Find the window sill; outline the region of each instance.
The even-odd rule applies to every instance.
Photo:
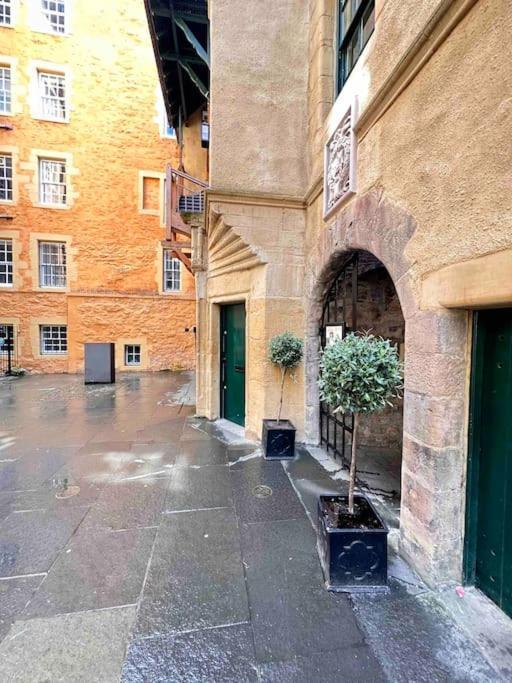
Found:
[[[65,124],[70,124],[70,117],[62,118],[56,118],[36,113],[32,114],[33,119],[42,121],[47,122]]]
[[[14,287],[12,283],[10,284],[0,283],[0,289],[14,290]]]
[[[47,287],[39,286],[37,291],[43,292],[58,293],[67,293],[68,290],[67,287]]]
[[[11,206],[15,205],[16,202],[13,200],[6,200],[0,199],[0,205],[7,206]]]
[[[69,204],[48,204],[37,202],[32,205],[36,208],[40,208],[54,210],[68,210],[71,208]]]

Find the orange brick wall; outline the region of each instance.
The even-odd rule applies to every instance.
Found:
[[[120,347],[130,340],[142,340],[144,361],[140,369],[193,368],[195,339],[193,333],[183,331],[195,325],[195,294],[193,277],[182,268],[182,292],[161,294],[161,242],[165,236],[160,210],[143,213],[141,171],[164,174],[166,162],[178,163],[179,152],[176,140],[161,137],[157,100],[158,79],[142,0],[111,0],[103,3],[73,0],[70,35],[62,36],[33,31],[29,19],[29,2],[19,3],[15,28],[0,27],[0,62],[7,57],[16,59],[13,90],[15,109],[12,116],[0,116],[0,123],[10,123],[14,130],[0,130],[0,152],[12,152],[17,196],[12,204],[0,204],[0,214],[13,216],[12,220],[0,219],[0,236],[13,236],[16,250],[14,287],[0,289],[0,322],[16,322],[19,364],[34,372],[83,372],[83,343],[87,341],[115,341]],[[31,77],[35,62],[47,62],[67,69],[70,87],[70,123],[58,123],[34,119],[31,107]],[[38,150],[69,154],[70,208],[56,209],[37,206],[35,162]],[[52,292],[39,289],[37,270],[37,234],[65,237],[68,245],[67,291]],[[39,323],[63,321],[68,325],[68,356],[39,356],[36,331]],[[197,148],[193,166],[185,170],[204,176],[207,153]],[[188,138],[200,137],[197,125],[187,129]],[[155,208],[154,182],[151,187],[151,208]],[[122,368],[121,348],[117,351]]]

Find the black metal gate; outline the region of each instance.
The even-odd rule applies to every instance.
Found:
[[[347,259],[328,290],[324,302],[320,331],[322,350],[330,339],[344,337],[346,334],[357,330],[358,277],[359,273],[359,252],[354,252]],[[320,402],[320,424],[321,444],[336,457],[340,457],[343,462],[347,462],[349,458],[349,450],[353,428],[353,416],[340,413],[333,413],[327,404]]]
[[[0,324],[0,375],[4,374],[8,375],[12,375],[12,370],[16,365],[16,350],[17,346],[16,341],[16,330],[14,325],[8,324]]]

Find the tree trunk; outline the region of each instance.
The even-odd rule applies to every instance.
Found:
[[[352,435],[351,458],[349,485],[349,514],[354,515],[354,494],[356,479],[356,460],[357,442],[359,422],[359,414],[354,412],[354,422]]]
[[[281,416],[283,400],[284,386],[285,377],[286,373],[286,368],[281,368],[282,377],[281,379],[280,396],[280,400],[278,414],[277,422],[279,425]]]

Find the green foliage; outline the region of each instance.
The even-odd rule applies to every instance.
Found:
[[[268,358],[274,364],[285,370],[293,369],[301,362],[303,353],[303,340],[289,332],[285,332],[275,336],[270,341],[268,351]]]
[[[390,399],[399,397],[402,386],[403,371],[397,350],[390,341],[370,334],[361,335],[350,333],[344,339],[335,341],[325,349],[321,358],[319,386],[321,399],[337,411],[345,413],[369,413],[381,411],[392,404]]]

